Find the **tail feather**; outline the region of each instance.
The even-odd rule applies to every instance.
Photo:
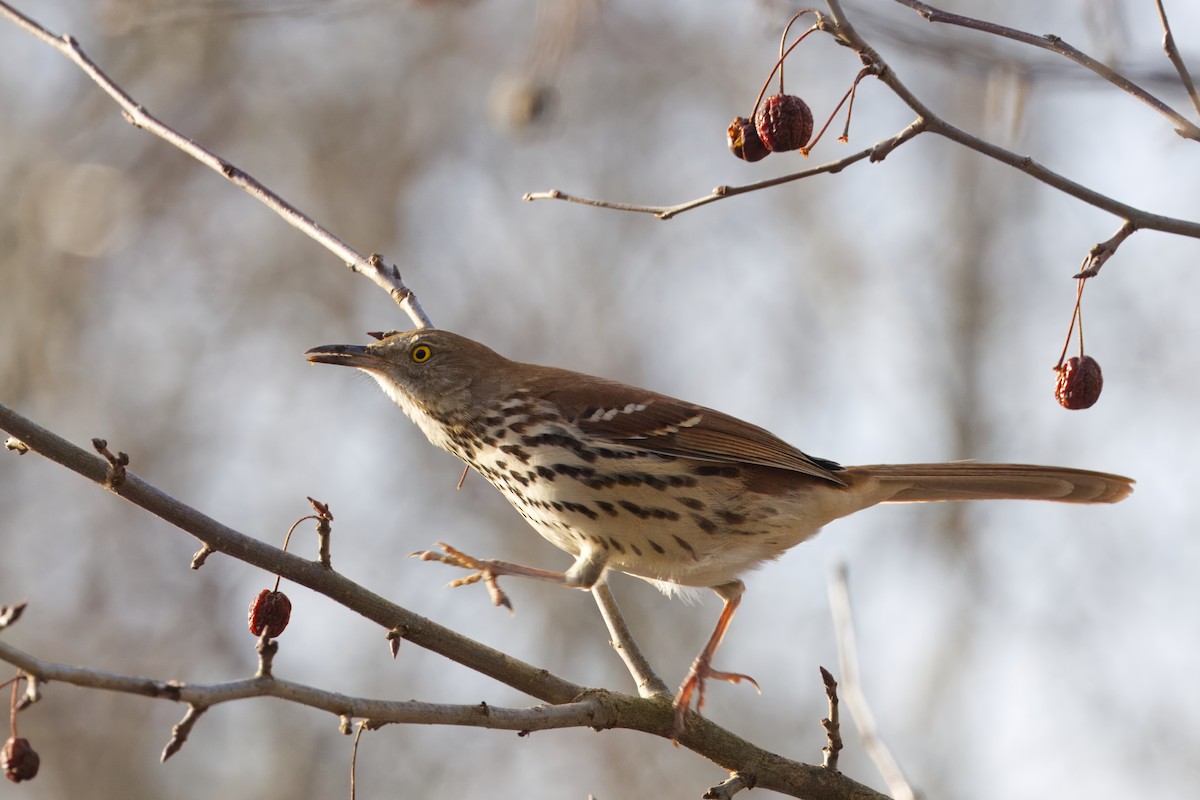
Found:
[[[851,467],[841,474],[851,478],[860,476],[877,480],[886,488],[896,488],[884,502],[920,502],[991,499],[1035,499],[1075,503],[1115,503],[1127,497],[1133,490],[1134,480],[1118,475],[1070,468],[1014,464],[996,464],[965,462],[889,465],[872,465]]]

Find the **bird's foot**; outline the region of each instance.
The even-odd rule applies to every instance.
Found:
[[[761,689],[756,680],[745,674],[720,671],[713,669],[709,661],[701,657],[695,660],[687,676],[682,683],[673,703],[674,717],[671,738],[676,740],[684,732],[686,715],[690,708],[693,696],[696,695],[696,710],[698,714],[703,707],[707,680],[712,679],[720,680],[736,684],[745,681],[751,684],[761,695]]]
[[[472,574],[451,581],[446,585],[451,588],[472,584],[480,581],[484,582],[494,605],[506,607],[512,613],[513,607],[508,597],[498,585],[497,578],[504,574],[515,574],[511,571],[503,568],[508,565],[504,562],[477,559],[445,543],[437,542],[439,549],[414,552],[408,557],[414,557],[424,561],[436,561],[460,568],[474,570]]]

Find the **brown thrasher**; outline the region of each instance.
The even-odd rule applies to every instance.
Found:
[[[880,503],[989,499],[1035,499],[1079,503],[1113,503],[1131,494],[1133,480],[1116,475],[1059,467],[970,462],[846,467],[805,454],[763,429],[717,411],[624,384],[569,371],[511,361],[479,343],[445,330],[422,329],[391,335],[371,345],[327,345],[307,351],[308,361],[351,366],[368,373],[435,445],[457,456],[497,488],[540,535],[576,559],[564,574],[499,561],[475,559],[448,547],[421,555],[472,570],[494,588],[497,575],[518,575],[589,590],[610,568],[646,579],[669,595],[685,587],[711,587],[725,603],[716,628],[694,662],[675,699],[675,733],[680,733],[694,694],[700,709],[708,677],[737,682],[749,676],[717,671],[710,665],[745,590],[739,576],[815,535],[824,524]]]

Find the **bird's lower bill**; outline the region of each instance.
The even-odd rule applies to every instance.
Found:
[[[371,353],[365,346],[355,345],[323,345],[306,351],[305,356],[310,363],[323,363],[362,368],[378,367],[385,360]]]

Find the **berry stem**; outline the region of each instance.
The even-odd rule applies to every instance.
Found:
[[[811,11],[816,12],[812,9],[806,9],[798,12],[792,17],[786,25],[780,40],[778,68],[779,76],[779,93],[784,95],[784,74],[783,61],[785,57],[785,52],[787,37],[793,24],[803,15]]]
[[[12,685],[10,708],[10,734],[13,739],[18,738],[17,719],[17,714],[16,709],[18,702],[18,685],[21,676],[19,675],[11,681]]]
[[[1081,278],[1078,282],[1078,286],[1076,304],[1076,314],[1078,321],[1079,354],[1081,359],[1085,355],[1084,348],[1083,322],[1082,317],[1081,298],[1086,278]]]
[[[782,51],[780,56],[764,83],[758,95],[749,119],[754,120],[762,100],[774,77],[776,71],[781,72],[780,85],[780,93],[783,94],[782,71],[782,65],[787,56],[809,35],[819,29],[819,23],[815,23],[801,35],[787,49]],[[814,9],[806,9],[797,13],[792,22],[800,16],[807,13],[819,13]],[[789,27],[793,23],[789,22]]]
[[[282,550],[286,551],[292,534],[302,521],[311,519],[320,522],[320,517],[313,515],[308,515],[298,519],[291,527],[285,536],[285,539],[282,546]],[[272,591],[278,591],[281,579],[278,574]]]
[[[847,116],[842,135],[839,137],[839,141],[844,143],[848,142],[849,130],[851,122],[853,107],[856,96],[856,89],[861,80],[874,71],[870,68],[865,68],[858,73],[854,80],[850,89],[849,96],[849,104],[847,110]]]
[[[1084,356],[1081,309],[1081,298],[1086,278],[1079,278],[1078,283],[1075,305],[1062,351],[1055,370],[1061,370],[1064,360],[1065,360],[1071,337],[1077,320],[1079,321],[1080,356]]]
[[[856,77],[852,85],[832,112],[824,125],[817,134],[815,138],[805,146],[800,148],[800,153],[806,157],[824,134],[843,105],[850,101],[851,106],[848,112],[845,130],[840,140],[845,142],[848,137],[848,131],[854,96],[858,83],[867,75],[871,73],[870,68],[863,68]]]

